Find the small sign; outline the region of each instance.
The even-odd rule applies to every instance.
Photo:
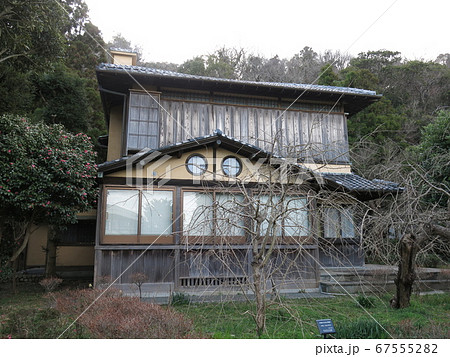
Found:
[[[319,331],[320,334],[325,336],[325,339],[327,334],[331,334],[336,333],[335,328],[331,319],[322,319],[320,320],[316,320],[316,321]]]

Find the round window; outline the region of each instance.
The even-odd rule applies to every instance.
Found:
[[[197,176],[201,175],[205,173],[207,169],[207,162],[205,157],[199,154],[196,154],[189,156],[187,160],[186,161],[186,167],[188,171],[192,174]]]
[[[238,158],[231,156],[224,158],[222,162],[222,169],[225,175],[229,176],[230,177],[234,177],[238,176],[241,172],[242,170],[242,166],[241,162]]]

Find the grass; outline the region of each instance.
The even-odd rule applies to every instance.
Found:
[[[312,299],[284,300],[282,305],[275,305],[269,308],[267,315],[267,331],[263,338],[320,338],[315,321],[318,319],[331,318],[338,333],[336,337],[343,338],[410,338],[449,338],[450,324],[450,293],[439,295],[414,296],[410,307],[402,310],[395,310],[389,307],[390,296],[375,297],[373,307],[362,309],[351,297],[336,297],[332,299]],[[192,319],[198,331],[214,338],[256,338],[255,327],[251,316],[254,306],[247,303],[230,303],[222,304],[195,304],[177,307],[177,310],[182,312]]]
[[[357,304],[358,297],[353,298],[341,296],[328,299],[303,299],[293,300],[283,299],[282,303],[270,306],[267,312],[267,331],[262,338],[320,338],[315,321],[316,319],[332,318],[337,331],[336,337],[343,338],[418,338],[450,338],[450,293],[435,295],[413,296],[410,307],[402,310],[395,310],[389,307],[390,296],[371,297],[369,307],[363,308]],[[39,284],[19,284],[19,294],[14,295],[8,290],[9,286],[0,286],[0,338],[26,338],[55,338],[67,327],[70,320],[50,307]],[[257,338],[252,317],[255,305],[248,303],[229,302],[225,303],[182,304],[173,307],[193,321],[196,330],[200,335],[212,338]],[[65,337],[76,338],[86,338],[90,336],[84,331],[78,331],[74,326]],[[62,289],[73,288],[66,285]]]
[[[19,290],[17,294],[13,293],[10,288],[10,284],[0,284],[0,338],[44,338],[48,339],[58,337],[65,329],[69,325],[71,321],[67,316],[63,316],[54,309],[49,306],[49,301],[45,296],[44,289],[37,283],[18,283]],[[73,328],[65,335],[69,338],[86,338],[88,336]],[[78,286],[78,283],[64,283],[62,289],[70,289]]]

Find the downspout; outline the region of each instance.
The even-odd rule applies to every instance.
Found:
[[[126,140],[127,136],[126,127],[125,122],[126,124],[126,110],[127,98],[127,94],[106,89],[99,85],[99,91],[105,93],[122,96],[123,98],[123,103],[122,124],[122,145],[121,152],[122,156],[126,156]]]

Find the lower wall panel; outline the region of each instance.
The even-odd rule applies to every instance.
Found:
[[[98,255],[96,279],[97,283],[105,283],[109,281],[113,281],[119,277],[117,284],[133,283],[133,274],[142,273],[146,275],[148,283],[163,283],[174,282],[174,269],[175,263],[173,250],[150,250],[146,251],[138,250],[102,250]]]
[[[252,274],[251,265],[252,257],[250,249],[158,249],[145,251],[137,249],[106,249],[97,251],[96,272],[96,284],[102,284],[117,280],[117,285],[133,284],[133,274],[142,273],[146,275],[145,282],[150,290],[152,285],[157,290],[166,284],[170,284],[175,289],[242,286],[252,283]],[[271,287],[279,289],[294,289],[309,288],[318,286],[315,256],[316,250],[299,248],[297,249],[279,249],[274,251],[272,256],[264,271],[266,284]]]
[[[343,267],[360,266],[364,265],[364,253],[361,248],[360,243],[353,240],[348,240],[342,239],[334,241],[328,241],[324,239],[319,245],[319,250],[320,264],[325,267]]]
[[[219,277],[239,277],[246,276],[248,271],[248,250],[236,250],[232,249],[222,250],[208,249],[206,250],[200,250],[182,251],[180,255],[180,278]]]

